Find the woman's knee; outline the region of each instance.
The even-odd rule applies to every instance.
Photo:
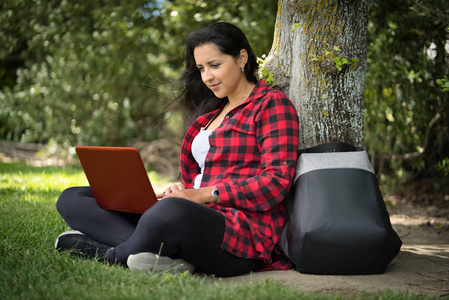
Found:
[[[84,193],[84,194],[88,192],[89,187],[70,187],[63,191],[59,197],[56,203],[56,208],[57,210],[63,217],[69,214],[75,209],[76,209],[77,204],[81,204],[78,198]]]
[[[56,207],[58,212],[61,214],[65,213],[67,207],[69,202],[72,200],[73,187],[72,187],[64,190],[60,195],[56,203]]]
[[[160,201],[154,206],[145,212],[139,220],[139,225],[150,230],[157,228],[160,233],[165,236],[175,236],[196,234],[203,227],[203,223],[207,220],[213,220],[218,219],[218,222],[224,226],[224,219],[221,214],[203,205],[181,198],[170,197]],[[210,223],[215,223],[211,221]]]
[[[185,199],[171,197],[160,201],[154,206],[143,214],[139,222],[145,222],[145,220],[152,223],[157,223],[158,227],[163,228],[166,230],[170,228],[179,228],[180,224],[183,224],[185,220],[190,218],[192,214],[188,214],[191,209],[189,207],[193,204],[197,204]]]
[[[174,208],[188,206],[195,203],[189,200],[183,198],[175,197],[170,197],[166,198],[157,202],[157,206],[162,207],[170,207]]]

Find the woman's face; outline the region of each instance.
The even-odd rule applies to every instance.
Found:
[[[247,81],[244,72],[240,71],[246,61],[245,58],[246,51],[244,49],[241,54],[237,59],[229,55],[222,53],[214,43],[208,43],[197,47],[194,50],[194,56],[197,67],[201,73],[202,81],[212,90],[216,97],[221,98],[228,97],[230,100],[239,96],[245,88],[245,84]]]

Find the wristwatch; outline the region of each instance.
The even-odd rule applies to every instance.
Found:
[[[219,192],[216,186],[213,186],[212,194],[213,198],[213,203],[218,203],[219,193]]]

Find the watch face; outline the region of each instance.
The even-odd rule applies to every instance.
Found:
[[[214,197],[218,197],[219,195],[219,194],[218,190],[214,190],[213,189],[212,194]]]

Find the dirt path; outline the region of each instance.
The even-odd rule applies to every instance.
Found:
[[[375,292],[379,290],[393,290],[403,293],[443,297],[449,297],[449,222],[447,217],[435,217],[434,208],[418,209],[402,203],[400,206],[394,209],[389,209],[391,222],[404,243],[399,254],[392,262],[384,274],[376,275],[348,276],[308,275],[293,271],[273,271],[256,273],[249,275],[231,278],[225,280],[238,282],[271,278],[279,280],[290,286],[294,287],[301,291],[309,291],[335,295],[354,296],[361,295],[364,291]]]

